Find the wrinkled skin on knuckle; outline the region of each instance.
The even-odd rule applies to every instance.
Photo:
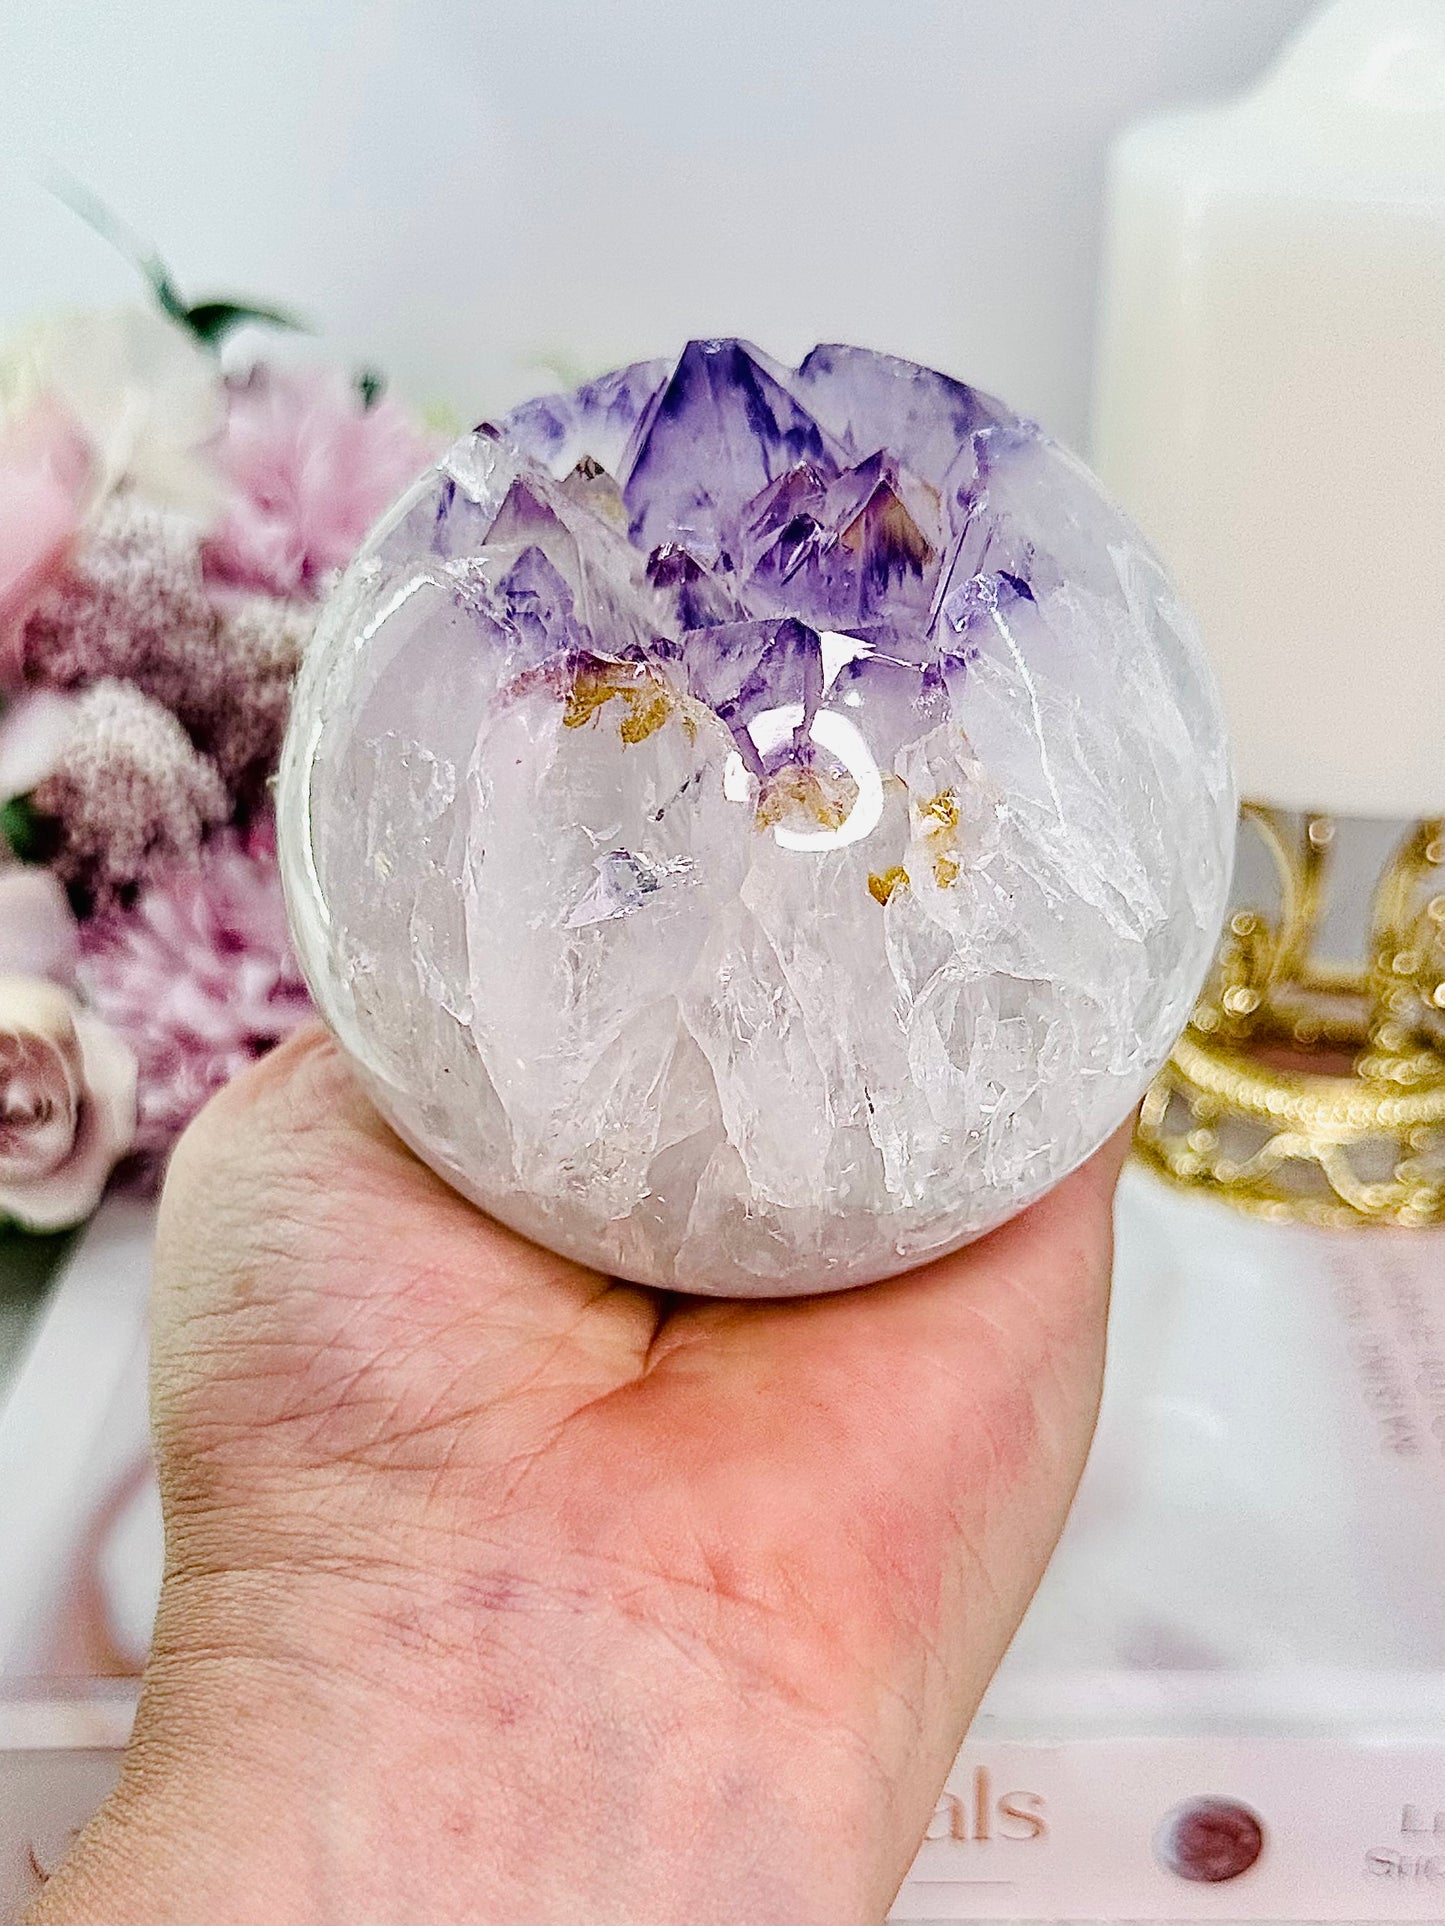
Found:
[[[295,1317],[297,1295],[315,1287],[313,1229],[326,1189],[325,1159],[304,1153],[305,1132],[275,1130],[276,1105],[294,1105],[293,1080],[331,1048],[317,1033],[311,1033],[264,1061],[212,1099],[178,1144],[165,1184],[158,1225],[152,1320],[152,1410],[158,1457],[168,1496],[176,1503],[246,1502],[252,1478],[270,1454],[288,1467],[305,1468],[294,1434],[278,1442],[272,1429],[307,1407],[307,1390],[324,1355],[328,1327]],[[343,1274],[324,1282],[327,1296],[346,1290]]]

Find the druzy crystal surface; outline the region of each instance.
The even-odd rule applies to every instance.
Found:
[[[281,784],[282,860],[298,950],[318,1002],[386,1118],[455,1187],[519,1231],[610,1273],[686,1291],[763,1295],[836,1289],[896,1273],[981,1233],[1044,1192],[1125,1118],[1186,1018],[1219,925],[1233,831],[1233,797],[1216,698],[1189,620],[1141,538],[1069,452],[994,400],[930,370],[856,348],[818,347],[792,370],[738,341],[710,340],[527,406],[459,441],[375,532],[325,613],[297,691]]]

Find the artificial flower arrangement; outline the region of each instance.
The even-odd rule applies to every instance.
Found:
[[[223,301],[184,306],[166,275],[150,270],[156,305],[45,320],[0,345],[0,1219],[37,1232],[64,1229],[91,1214],[113,1176],[153,1185],[178,1134],[215,1089],[295,1028],[310,1005],[288,945],[270,812],[270,788],[296,667],[322,595],[378,514],[433,452],[434,438],[370,377],[264,360],[239,373],[224,369],[219,348],[236,323],[287,317]]]

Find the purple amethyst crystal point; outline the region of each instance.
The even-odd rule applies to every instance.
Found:
[[[522,405],[506,418],[505,428],[510,441],[560,479],[588,457],[610,476],[619,477],[624,454],[639,416],[667,378],[671,365],[665,360],[634,363],[585,384],[572,394],[543,397]]]
[[[819,635],[793,617],[715,625],[683,635],[683,654],[691,693],[717,715],[733,733],[748,763],[761,773],[763,755],[777,748],[778,742],[755,743],[750,729],[758,717],[797,708],[779,739],[805,746],[822,691],[823,669]]]
[[[574,599],[567,582],[537,546],[527,546],[502,577],[497,587],[496,599],[507,622],[525,642],[529,653],[539,660],[559,650],[579,646],[582,639],[574,621]]]
[[[886,449],[917,478],[939,488],[962,454],[970,452],[973,436],[1001,421],[1019,419],[998,404],[960,381],[894,357],[842,345],[819,345],[803,360],[794,379],[794,391],[825,428],[858,458]]]
[[[443,562],[463,564],[482,550],[498,513],[518,475],[519,458],[515,450],[484,428],[446,452],[428,489],[418,490],[398,504],[372,540],[380,559],[428,554]]]
[[[944,671],[937,662],[919,663],[887,653],[887,643],[877,647],[862,641],[859,651],[840,666],[827,691],[827,706],[842,714],[861,713],[867,716],[870,743],[881,758],[893,758],[907,744],[946,724],[949,714]]]
[[[544,494],[540,477],[535,481],[524,473],[511,482],[486,531],[485,546],[493,548],[538,542],[565,544],[574,572],[578,566],[575,543],[556,509]]]
[[[835,467],[832,442],[769,369],[757,352],[739,341],[695,341],[687,344],[669,380],[659,389],[638,422],[624,465],[623,496],[630,513],[633,543],[649,550],[665,542],[680,542],[710,564],[734,555],[739,518],[746,504],[776,476],[804,460],[831,473]]]
[[[680,543],[664,543],[652,552],[647,562],[647,577],[655,588],[670,594],[676,625],[684,631],[742,619],[742,609],[727,579],[706,568]]]
[[[919,616],[927,609],[942,550],[943,536],[937,494],[900,467],[882,450],[841,475],[830,489],[826,506],[830,537],[818,560],[827,584],[824,599],[830,610],[852,622],[865,622],[908,610]]]
[[[1076,459],[1034,425],[954,378],[863,349],[821,346],[789,370],[740,341],[708,340],[533,403],[456,444],[375,533],[328,605],[299,681],[281,779],[279,843],[297,948],[317,1000],[381,1110],[409,1143],[463,1193],[521,1232],[602,1271],[665,1288],[751,1296],[834,1289],[889,1275],[949,1250],[1022,1208],[1105,1139],[1139,1098],[1188,1013],[1222,915],[1234,813],[1218,704],[1189,619],[1141,538]]]

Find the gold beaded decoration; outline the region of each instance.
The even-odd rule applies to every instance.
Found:
[[[1279,882],[1275,910],[1239,909],[1229,921],[1211,977],[1170,1060],[1144,1099],[1135,1147],[1144,1162],[1174,1184],[1213,1194],[1256,1214],[1326,1225],[1426,1226],[1445,1222],[1445,819],[1422,820],[1400,842],[1376,883],[1364,962],[1340,963],[1315,954],[1336,827],[1326,815],[1299,816],[1246,802],[1242,827],[1264,840]]]

